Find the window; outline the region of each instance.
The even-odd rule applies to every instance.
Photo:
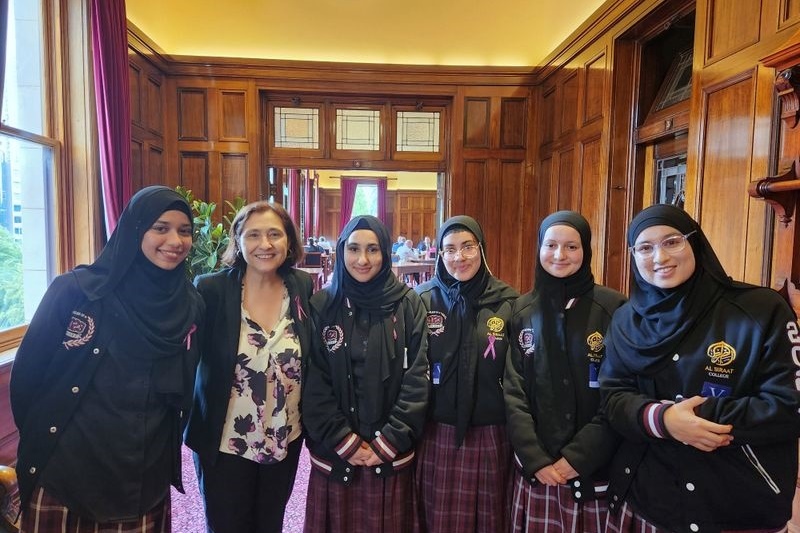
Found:
[[[86,78],[88,56],[88,0],[8,0],[7,23],[7,39],[0,48],[5,60],[0,118],[0,265],[0,352],[16,346],[49,284],[58,272],[92,260],[99,236],[92,215],[97,185],[85,177],[95,175],[95,148],[86,148],[85,157],[72,158],[70,149],[62,149],[66,130],[79,146],[92,146],[92,102],[79,103],[68,94],[86,94],[91,80]],[[62,169],[69,167],[74,177],[69,184],[63,183]]]
[[[374,184],[369,184],[359,183],[356,188],[351,218],[360,215],[368,215],[377,216],[378,212],[377,206],[378,196],[377,186]]]
[[[42,61],[43,25],[42,1],[10,0],[8,16],[8,36],[1,123],[12,128],[0,130],[0,265],[0,331],[25,324],[30,320],[53,276],[53,252],[55,248],[48,222],[51,210],[51,195],[55,141],[46,137],[44,93],[45,79]]]

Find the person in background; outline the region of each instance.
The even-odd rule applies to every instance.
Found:
[[[429,410],[429,420],[418,448],[417,484],[420,495],[423,529],[430,533],[505,532],[507,528],[507,492],[511,461],[511,453],[506,431],[502,381],[509,342],[508,328],[512,303],[518,292],[490,273],[483,251],[484,235],[479,223],[468,216],[455,216],[446,221],[440,230],[438,242],[441,253],[433,279],[416,288],[427,310],[428,350],[433,388]]]
[[[672,531],[705,532],[784,531],[790,515],[797,474],[800,396],[800,330],[789,304],[774,290],[734,281],[727,275],[698,223],[682,210],[670,205],[653,205],[634,217],[628,229],[628,241],[634,262],[630,301],[615,312],[606,340],[606,360],[600,370],[601,391],[610,422],[624,438],[611,466],[609,531]]]
[[[184,262],[192,247],[192,212],[187,202],[171,188],[153,185],[137,192],[126,206],[110,239],[96,261],[55,278],[42,299],[16,355],[10,381],[11,408],[20,434],[17,467],[22,514],[20,531],[48,533],[82,531],[171,531],[170,483],[182,490],[180,451],[183,416],[191,406],[191,395],[199,352],[195,334],[203,315],[203,302],[186,278]]]
[[[391,253],[397,253],[398,249],[403,245],[406,239],[403,235],[399,235],[396,242],[392,244],[391,251]]]
[[[399,247],[396,253],[400,261],[404,261],[411,260],[416,258],[416,252],[413,246],[413,241],[408,239],[404,241],[403,245]]]
[[[320,236],[317,242],[317,245],[322,249],[324,253],[330,254],[331,253],[333,249],[330,243],[326,238],[325,236]]]
[[[584,533],[600,533],[605,526],[607,511],[604,488],[608,485],[607,466],[620,440],[600,412],[598,372],[604,360],[604,337],[615,310],[625,302],[625,297],[617,291],[595,284],[591,268],[591,230],[587,220],[575,211],[560,211],[547,216],[539,226],[534,289],[515,302],[510,328],[512,347],[504,381],[508,428],[517,466],[513,484],[511,532],[578,531]]]
[[[427,252],[429,249],[431,245],[431,240],[429,236],[424,236],[423,240],[419,242],[417,246],[417,250],[420,252]]]
[[[303,248],[304,253],[316,253],[318,252],[320,253],[324,250],[318,246],[314,237],[308,237],[306,240],[306,244]]]
[[[299,405],[306,358],[311,349],[312,324],[309,316],[312,281],[308,274],[292,267],[303,257],[298,231],[284,208],[278,204],[259,201],[245,206],[239,210],[230,227],[230,244],[221,258],[226,269],[197,277],[195,283],[206,304],[205,330],[200,337],[202,356],[199,366],[194,405],[186,432],[186,443],[193,450],[200,488],[203,495],[208,533],[281,533],[286,504],[292,489],[301,449],[302,433]]]
[[[429,392],[426,331],[424,308],[417,294],[400,282],[391,270],[389,233],[375,216],[357,216],[346,225],[337,242],[335,267],[331,285],[316,293],[311,301],[314,320],[317,327],[319,348],[312,353],[303,394],[303,414],[312,466],[307,498],[305,532],[312,533],[413,532],[418,528],[414,475],[415,446],[423,428]]]

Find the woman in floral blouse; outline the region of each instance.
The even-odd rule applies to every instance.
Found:
[[[198,372],[194,406],[186,433],[186,444],[194,450],[200,487],[204,497],[208,531],[216,533],[264,533],[281,531],[285,507],[293,485],[302,442],[299,406],[304,356],[310,351],[311,331],[308,302],[312,291],[312,280],[307,274],[292,267],[302,258],[303,253],[297,229],[282,206],[262,201],[249,204],[239,211],[230,228],[230,244],[222,260],[230,268],[198,277],[195,283],[206,304],[207,310],[201,342],[201,361]]]

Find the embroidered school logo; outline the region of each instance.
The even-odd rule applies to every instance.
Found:
[[[70,349],[82,346],[89,342],[93,337],[95,330],[95,323],[92,317],[77,311],[72,311],[70,322],[65,333],[65,338],[62,342],[66,349]]]
[[[518,337],[518,343],[522,352],[527,356],[533,354],[535,347],[535,341],[534,330],[531,328],[523,328]]]
[[[342,346],[344,336],[342,328],[337,325],[333,326],[325,326],[322,332],[323,340],[329,352],[333,353]]]
[[[487,327],[489,331],[496,334],[502,332],[504,327],[504,320],[499,317],[490,317],[487,321]]]
[[[604,347],[604,336],[597,331],[595,331],[588,336],[586,340],[588,346],[590,351],[596,354],[602,351]]]
[[[736,357],[736,351],[732,346],[723,341],[719,341],[710,345],[707,350],[707,354],[713,364],[720,366],[726,366],[732,363]]]
[[[429,311],[427,315],[426,321],[430,334],[434,336],[437,336],[443,333],[445,329],[446,316],[444,313],[437,311]]]

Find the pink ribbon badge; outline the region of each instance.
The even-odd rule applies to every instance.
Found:
[[[496,338],[494,334],[490,334],[488,337],[488,344],[486,349],[483,354],[484,358],[488,358],[489,354],[491,353],[493,360],[496,360],[495,342]]]
[[[186,347],[187,351],[191,349],[191,337],[193,333],[197,330],[197,326],[193,323],[190,328],[184,340],[186,344]]]
[[[301,300],[298,294],[296,297],[295,295],[295,301],[298,318],[301,322],[305,317],[306,319],[307,315],[303,308],[301,304]]]

